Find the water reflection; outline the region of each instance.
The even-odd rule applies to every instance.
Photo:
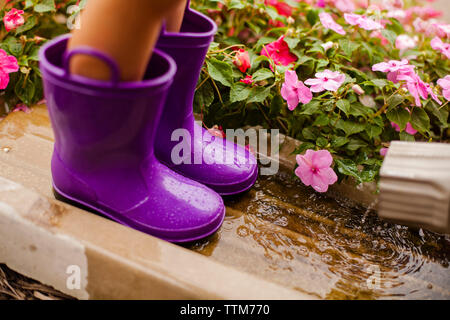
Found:
[[[227,217],[223,228],[216,237],[194,244],[191,249],[208,255],[217,260],[272,280],[286,286],[324,298],[417,298],[450,298],[450,275],[448,264],[450,254],[449,237],[422,230],[413,230],[408,227],[382,222],[374,211],[358,208],[345,201],[338,201],[313,192],[293,179],[290,173],[282,173],[277,176],[260,178],[254,188],[244,195],[227,199]],[[378,287],[368,287],[368,278],[379,277]]]

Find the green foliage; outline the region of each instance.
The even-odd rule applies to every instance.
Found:
[[[210,16],[219,24],[219,31],[207,57],[207,61],[199,83],[203,83],[196,93],[195,110],[204,114],[206,125],[220,124],[224,127],[239,127],[258,124],[268,128],[277,128],[286,134],[304,141],[294,152],[303,153],[309,149],[328,149],[335,158],[334,169],[341,179],[351,177],[358,183],[378,180],[382,160],[379,151],[393,140],[449,141],[449,107],[436,84],[437,80],[450,73],[450,61],[429,46],[430,39],[420,34],[417,49],[406,52],[401,56],[395,45],[396,37],[406,33],[404,25],[393,18],[385,18],[390,22],[381,33],[388,43],[383,47],[379,38],[371,36],[370,31],[347,25],[344,20],[342,12],[332,9],[336,22],[343,26],[347,33],[344,37],[322,27],[318,14],[324,10],[303,2],[286,1],[292,8],[291,18],[279,13],[275,7],[262,5],[262,1],[195,0],[192,5]],[[308,104],[299,104],[295,110],[290,111],[280,93],[287,67],[274,65],[267,57],[260,55],[262,49],[283,35],[290,50],[298,59],[290,68],[295,70],[301,81],[314,77],[315,72],[328,69],[346,74],[346,81],[336,93],[326,91],[316,94]],[[414,107],[414,100],[408,91],[403,89],[400,83],[393,83],[386,79],[386,74],[370,71],[373,64],[389,60],[399,60],[406,55],[418,55],[416,60],[410,59],[422,79],[431,84],[442,103],[438,104],[430,98],[422,101],[423,107]],[[244,75],[234,64],[236,48],[244,49],[250,54],[251,66]],[[413,136],[405,132],[408,121],[419,132]],[[240,82],[246,76],[252,76],[254,83],[248,84]],[[358,84],[365,94],[359,95],[351,88]],[[326,50],[322,45],[331,41],[333,45]],[[397,124],[401,130],[396,132],[390,122]]]

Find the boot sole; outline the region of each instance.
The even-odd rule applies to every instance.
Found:
[[[173,243],[187,243],[203,239],[208,237],[218,231],[222,224],[224,220],[225,214],[225,205],[222,212],[220,215],[221,217],[217,223],[213,224],[213,229],[203,234],[197,236],[184,238],[170,238],[158,236],[144,230],[141,230],[127,223],[108,213],[101,209],[79,200],[72,197],[59,190],[53,183],[53,192],[56,199],[78,208],[100,216],[105,217],[120,224],[163,240]]]

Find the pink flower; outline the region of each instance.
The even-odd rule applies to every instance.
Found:
[[[306,186],[311,186],[318,192],[325,192],[328,190],[328,186],[334,184],[337,180],[337,175],[330,166],[331,166],[333,159],[329,151],[325,150],[314,151],[310,149],[306,151],[305,155],[297,155],[296,158],[298,165],[299,165],[295,171],[296,174]]]
[[[442,103],[439,99],[438,97],[434,92],[430,84],[426,83],[425,84],[428,94],[432,97],[433,101],[434,99],[440,106]]]
[[[13,56],[8,56],[6,52],[2,49],[0,49],[0,90],[5,89],[7,86],[9,82],[9,73],[17,72],[19,69],[18,62],[17,64],[17,59]]]
[[[377,38],[379,38],[381,41],[381,45],[384,46],[388,45],[389,43],[389,41],[382,35],[380,31],[376,30],[377,31],[373,31],[370,35],[370,37]]]
[[[408,122],[406,125],[405,132],[411,135],[415,135],[418,131],[413,128],[411,124],[411,123]],[[391,126],[398,132],[400,132],[401,131],[399,126],[396,123],[392,122],[391,121]]]
[[[325,5],[325,0],[317,0],[316,2],[316,6],[322,8],[324,8],[326,4]]]
[[[24,24],[25,20],[22,15],[25,12],[22,10],[17,10],[16,8],[12,8],[9,12],[6,13],[3,19],[6,31],[8,31],[12,30]]]
[[[436,35],[441,38],[450,38],[450,24],[438,23],[432,23],[432,28],[433,28]]]
[[[359,95],[361,95],[365,93],[364,90],[358,85],[356,84],[352,86],[352,90]]]
[[[344,18],[348,24],[353,25],[357,25],[362,28],[366,30],[374,30],[383,29],[383,26],[379,23],[363,15],[344,13]]]
[[[285,81],[282,86],[281,90],[281,94],[283,98],[287,101],[289,110],[294,110],[300,102],[305,104],[311,101],[312,97],[312,94],[310,89],[304,85],[302,81],[299,81],[296,72],[291,70],[287,70],[285,74]]]
[[[305,81],[305,84],[310,85],[312,92],[320,92],[326,90],[336,92],[345,80],[345,75],[339,72],[333,72],[327,69],[322,72],[315,73],[316,78],[312,78]]]
[[[253,80],[252,75],[247,75],[245,78],[241,79],[240,78],[240,82],[247,84],[252,84],[253,82]]]
[[[220,138],[224,138],[226,137],[225,133],[222,128],[222,126],[219,126],[215,125],[211,128],[208,128],[207,131],[212,135]]]
[[[345,35],[346,33],[342,26],[336,23],[333,19],[331,15],[325,12],[321,12],[319,15],[320,20],[322,24],[325,28],[330,29],[341,35]]]
[[[288,4],[284,2],[282,2],[278,0],[266,0],[265,3],[267,5],[273,6],[277,10],[278,14],[288,17],[292,15],[292,12],[293,8]]]
[[[443,78],[438,80],[437,83],[442,89],[442,93],[445,99],[446,99],[450,101],[450,75],[448,75]]]
[[[239,51],[237,51],[235,56],[233,60],[233,62],[238,69],[243,73],[245,73],[251,66],[249,55],[249,54],[246,50],[242,49],[239,49]]]
[[[416,47],[417,43],[415,39],[405,34],[401,35],[399,35],[396,39],[395,43],[395,47],[400,50],[400,54],[409,49],[414,48]]]
[[[401,61],[395,60],[391,60],[388,62],[383,62],[376,64],[372,66],[372,71],[389,72],[395,72],[399,70],[403,67],[409,64],[409,61],[406,59],[402,59]]]
[[[294,62],[299,58],[290,52],[288,45],[284,40],[284,36],[281,36],[279,39],[263,47],[262,52],[261,50],[261,55],[266,56],[273,60],[275,64],[280,65],[287,66]],[[272,65],[270,69],[273,69]]]
[[[439,51],[449,59],[450,59],[450,44],[445,43],[438,37],[436,37],[432,39],[430,43],[432,48],[435,50]]]
[[[21,111],[28,114],[29,113],[31,113],[31,110],[27,105],[23,104],[19,104],[14,108],[13,112],[17,112]]]
[[[334,6],[339,10],[343,12],[352,12],[356,9],[355,4],[351,1],[353,0],[334,0]]]
[[[406,81],[406,86],[408,90],[409,93],[414,97],[416,106],[421,106],[421,102],[420,97],[424,98],[422,99],[427,99],[428,95],[428,91],[427,86],[420,78],[416,73],[414,73],[409,75],[403,74],[398,75],[397,79]]]
[[[388,148],[384,147],[382,148],[381,148],[379,152],[381,156],[385,157],[388,151]]]

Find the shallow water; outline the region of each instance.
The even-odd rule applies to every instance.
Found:
[[[214,259],[294,289],[311,294],[319,298],[340,299],[425,298],[450,299],[450,272],[449,268],[450,246],[450,237],[422,230],[413,230],[407,227],[383,222],[377,216],[375,211],[357,208],[353,204],[333,199],[317,193],[295,181],[290,173],[283,172],[276,176],[260,177],[253,189],[243,195],[226,199],[227,216],[221,231],[213,237],[191,245],[191,249]]]

